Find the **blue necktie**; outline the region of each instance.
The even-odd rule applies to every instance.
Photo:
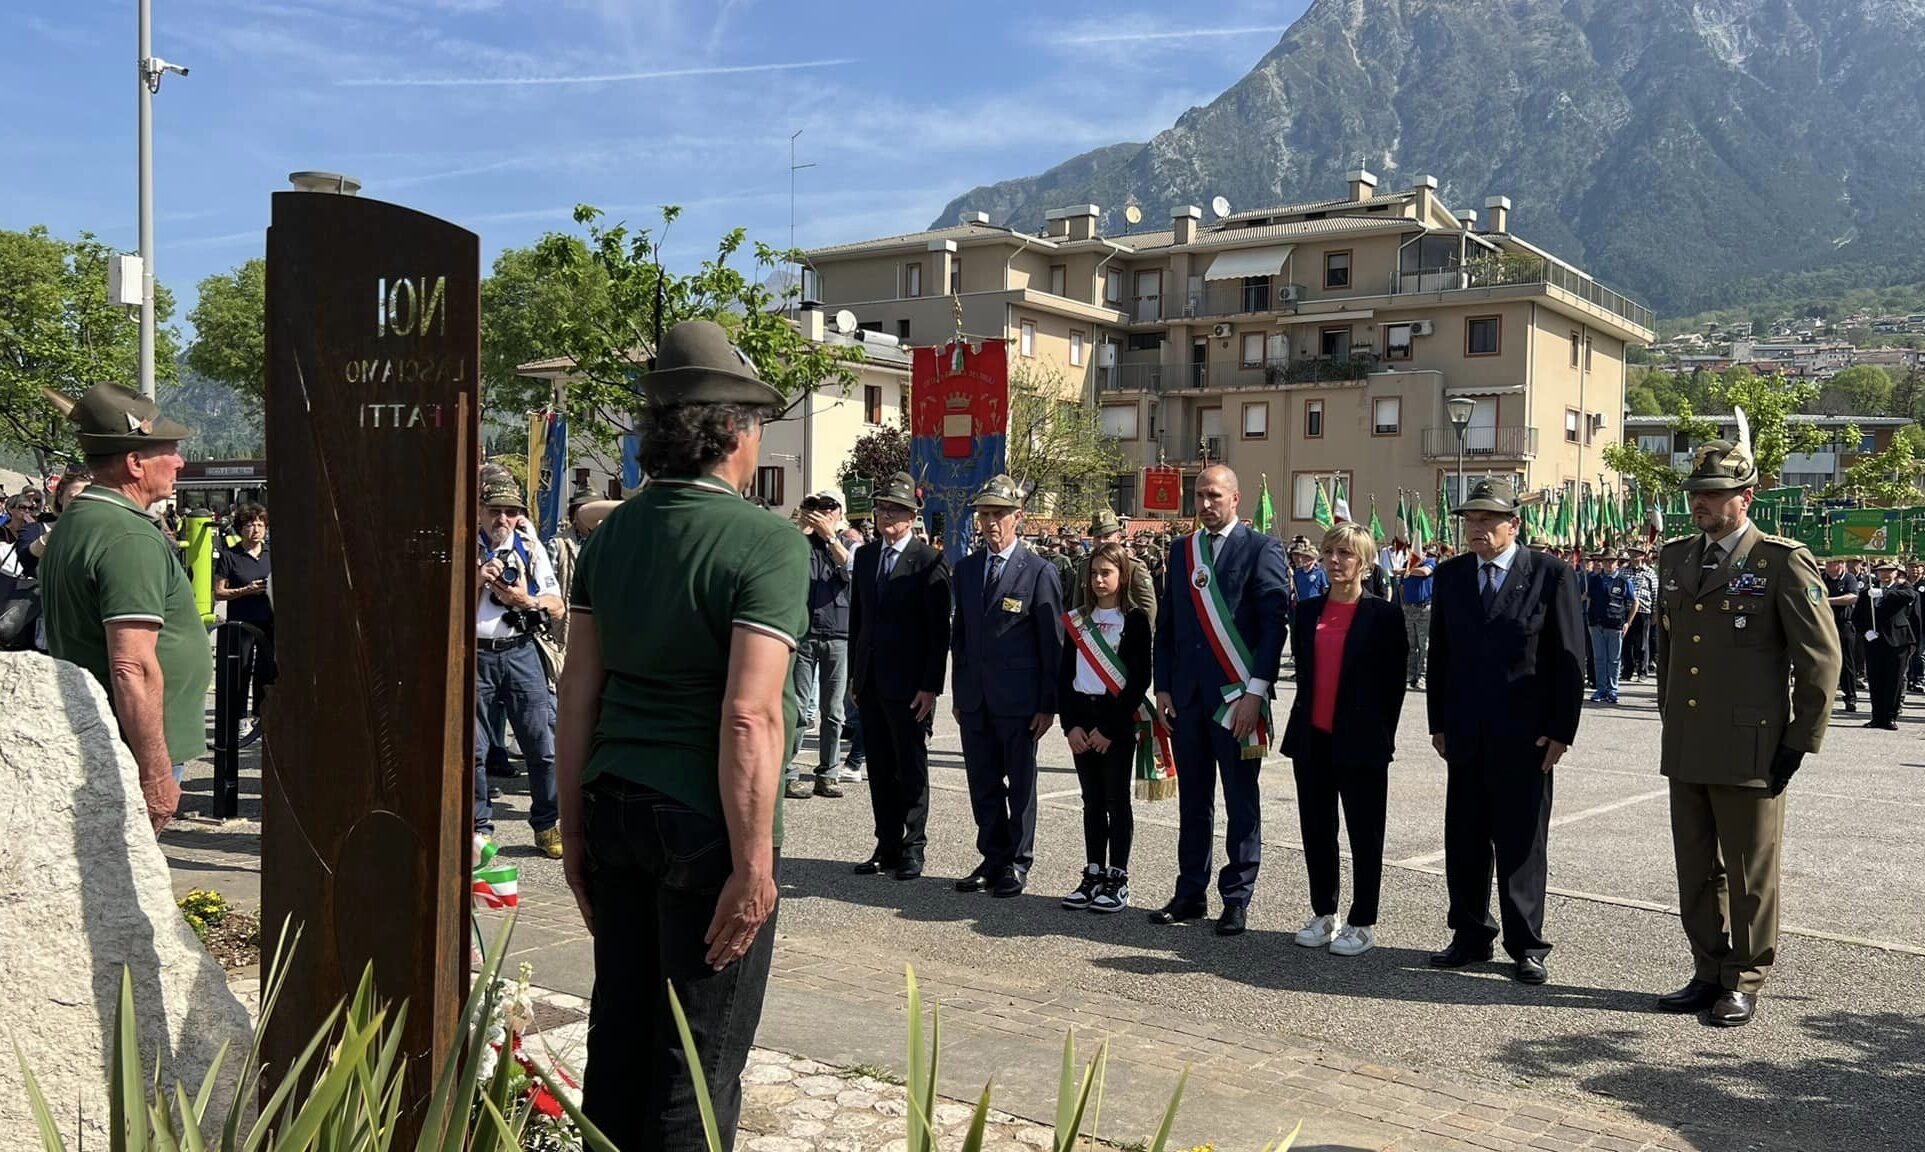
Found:
[[[885,547],[882,557],[881,579],[886,580],[892,575],[896,560],[899,554],[893,547]]]
[[[1484,586],[1482,594],[1482,601],[1484,609],[1487,615],[1493,610],[1497,596],[1498,584],[1498,568],[1493,562],[1484,562],[1482,569],[1482,573],[1484,577]]]
[[[992,555],[990,559],[988,574],[985,581],[984,594],[984,603],[986,607],[994,598],[1004,564],[1004,558],[1000,555]]]

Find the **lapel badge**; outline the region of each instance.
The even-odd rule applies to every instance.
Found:
[[[1757,561],[1756,568],[1760,570],[1765,569],[1768,565],[1768,559],[1761,557]]]
[[[1665,585],[1665,590],[1669,592],[1675,592],[1680,590],[1680,585],[1674,574],[1671,578],[1668,579]]]
[[[1014,613],[1019,613],[1023,610],[1024,602],[1020,599],[1012,597],[1005,597],[1002,602],[1002,608],[1005,612]]]
[[[1728,598],[1721,602],[1721,611],[1729,612],[1731,609],[1731,602]]]

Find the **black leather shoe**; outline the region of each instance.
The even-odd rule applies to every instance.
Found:
[[[985,861],[977,866],[970,874],[954,882],[956,891],[966,893],[988,891],[992,885],[993,868]]]
[[[1021,894],[1026,888],[1027,869],[1013,865],[1005,868],[997,878],[991,890],[992,896],[999,898],[1010,898]]]
[[[1149,919],[1151,923],[1159,925],[1171,925],[1204,918],[1208,915],[1207,906],[1201,903],[1187,903],[1177,899],[1173,899],[1160,909],[1150,914]]]
[[[1548,974],[1546,966],[1540,957],[1526,956],[1515,961],[1514,978],[1522,984],[1539,985],[1547,982]]]
[[[894,862],[879,854],[877,854],[854,866],[853,873],[860,875],[877,875],[889,870],[895,866]]]
[[[1453,940],[1447,949],[1433,954],[1428,958],[1430,966],[1442,969],[1455,969],[1492,959],[1493,950],[1490,944],[1474,945],[1461,940]]]
[[[1707,1010],[1719,999],[1723,991],[1720,985],[1706,981],[1693,979],[1683,987],[1671,993],[1657,997],[1657,1007],[1663,1011],[1682,1014],[1692,1014]]]
[[[1737,1027],[1747,1024],[1753,1019],[1756,1009],[1756,995],[1724,989],[1708,1010],[1707,1020],[1711,1025],[1721,1027]]]
[[[905,856],[895,868],[893,874],[895,879],[899,881],[906,881],[918,879],[923,874],[924,862],[919,856]]]
[[[1231,936],[1243,934],[1247,926],[1247,911],[1245,905],[1229,904],[1224,907],[1215,927],[1215,933],[1219,936]]]

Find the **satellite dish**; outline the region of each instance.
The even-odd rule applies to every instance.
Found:
[[[1216,218],[1220,219],[1229,215],[1231,210],[1230,204],[1226,197],[1219,195],[1214,197],[1211,203],[1212,212]]]
[[[858,326],[857,318],[853,312],[844,308],[835,314],[834,322],[837,333],[848,335],[856,331]]]
[[[1143,216],[1141,209],[1137,205],[1131,204],[1126,206],[1124,213],[1125,220],[1132,226],[1141,223]]]

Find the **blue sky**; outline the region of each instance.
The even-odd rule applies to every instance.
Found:
[[[1232,0],[1212,9],[1209,31],[1174,23],[1167,3],[810,3],[727,0],[153,0],[155,54],[191,67],[191,77],[168,76],[156,101],[157,273],[187,306],[197,280],[261,254],[270,196],[294,169],[342,170],[364,181],[365,193],[446,217],[481,234],[485,258],[571,224],[572,205],[585,201],[641,225],[665,202],[685,206],[666,247],[671,263],[692,266],[731,225],[781,246],[789,230],[789,133],[802,129],[796,219],[796,239],[803,247],[921,228],[954,196],[977,184],[1031,174],[1095,145],[1147,138],[1233,83],[1269,50],[1306,2]],[[89,229],[114,246],[135,249],[135,0],[0,0],[0,228],[45,224],[62,236]]]

